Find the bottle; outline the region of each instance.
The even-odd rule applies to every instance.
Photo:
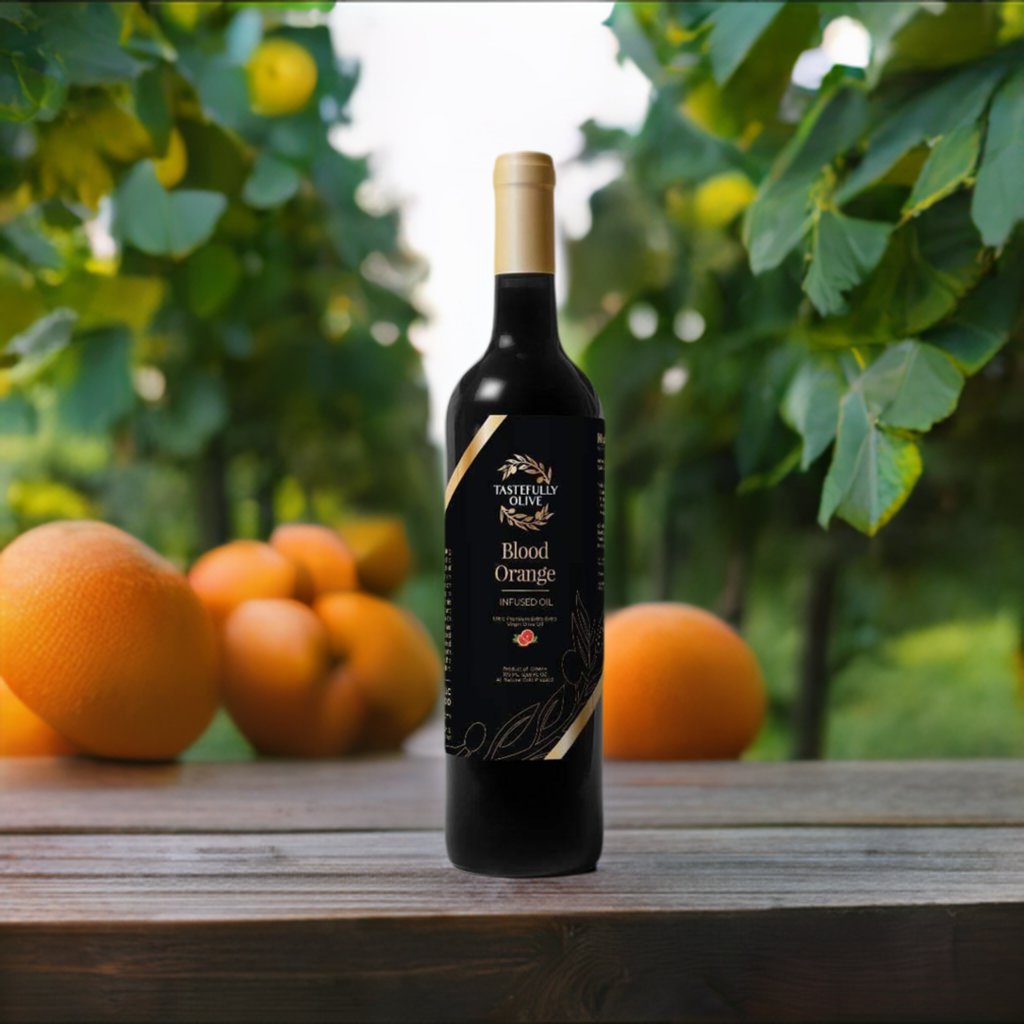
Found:
[[[558,335],[554,281],[554,165],[545,153],[521,152],[499,156],[494,173],[496,204],[494,326],[489,348],[457,385],[448,407],[445,512],[445,730],[447,770],[446,842],[453,864],[472,872],[505,877],[549,876],[594,870],[604,837],[601,792],[601,679],[603,656],[604,428],[595,389],[564,353]]]

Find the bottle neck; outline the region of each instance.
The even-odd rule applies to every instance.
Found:
[[[543,154],[521,153],[500,157],[495,166],[495,312],[492,348],[542,352],[559,348],[554,287],[554,171],[550,158]]]
[[[491,348],[536,353],[553,352],[560,349],[557,322],[557,312],[553,273],[511,273],[496,275],[494,324],[491,343]]]

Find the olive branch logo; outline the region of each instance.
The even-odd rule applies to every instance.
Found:
[[[540,485],[550,485],[553,477],[553,468],[545,465],[531,456],[522,454],[514,454],[498,467],[502,482],[517,474],[522,473],[535,478]],[[504,506],[499,506],[499,521],[521,530],[537,533],[554,515],[547,503],[531,513]]]
[[[499,521],[525,531],[536,532],[550,520],[554,514],[546,504],[530,514],[503,506],[499,507]]]
[[[499,468],[502,481],[520,472],[536,477],[540,484],[550,484],[552,480],[553,469],[545,466],[538,461],[527,455],[516,454],[504,462]]]

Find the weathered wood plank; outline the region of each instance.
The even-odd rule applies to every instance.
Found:
[[[1024,830],[999,828],[807,828],[798,828],[617,830],[609,834],[599,871],[586,876],[518,881],[492,879],[458,872],[445,859],[441,834],[433,832],[79,836],[0,836],[0,923],[118,925],[125,922],[320,919],[469,915],[500,918],[597,913],[732,912],[993,903],[1017,907],[1024,919]]]
[[[766,912],[474,916],[283,922],[270,929],[239,923],[192,925],[142,922],[107,928],[0,928],[0,1019],[10,1022],[247,1020],[328,1021],[815,1021],[1019,1021],[1024,1013],[1024,920],[1017,907],[977,906]]]
[[[286,832],[296,830],[439,829],[443,810],[443,760],[428,757],[317,762],[257,762],[242,764],[119,765],[85,760],[0,759],[0,833],[63,832]],[[794,825],[1024,825],[1024,761],[953,761],[949,762],[703,763],[610,763],[606,765],[606,815],[609,828]]]

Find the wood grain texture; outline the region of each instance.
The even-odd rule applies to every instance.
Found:
[[[282,922],[270,930],[236,922],[185,926],[156,921],[103,928],[0,928],[0,1018],[6,1022],[135,1021],[521,1021],[1019,1021],[1024,1011],[1024,927],[1019,913],[1002,905],[772,912],[543,915],[352,919]]]
[[[0,923],[116,924],[128,921],[205,921],[473,915],[509,919],[526,915],[680,911],[709,912],[993,903],[1024,905],[1024,829],[985,829],[984,842],[970,829],[823,828],[753,829],[619,830],[609,834],[599,870],[591,874],[556,879],[502,880],[458,872],[447,863],[440,833],[418,832],[250,835],[50,836],[0,837]]]
[[[593,875],[509,882],[464,874],[447,865],[440,831],[443,762],[414,758],[326,763],[130,766],[77,761],[0,761],[0,1021],[447,1021],[1024,1020],[1024,765],[1011,762],[864,764],[608,764],[606,853]]]
[[[0,832],[260,832],[439,829],[443,818],[443,761],[439,758],[395,758],[316,762],[263,761],[228,764],[123,765],[82,760],[0,759]],[[609,829],[706,826],[825,825],[1024,825],[1024,763],[1012,761],[958,761],[952,762],[688,763],[607,763],[605,770],[605,816]]]

